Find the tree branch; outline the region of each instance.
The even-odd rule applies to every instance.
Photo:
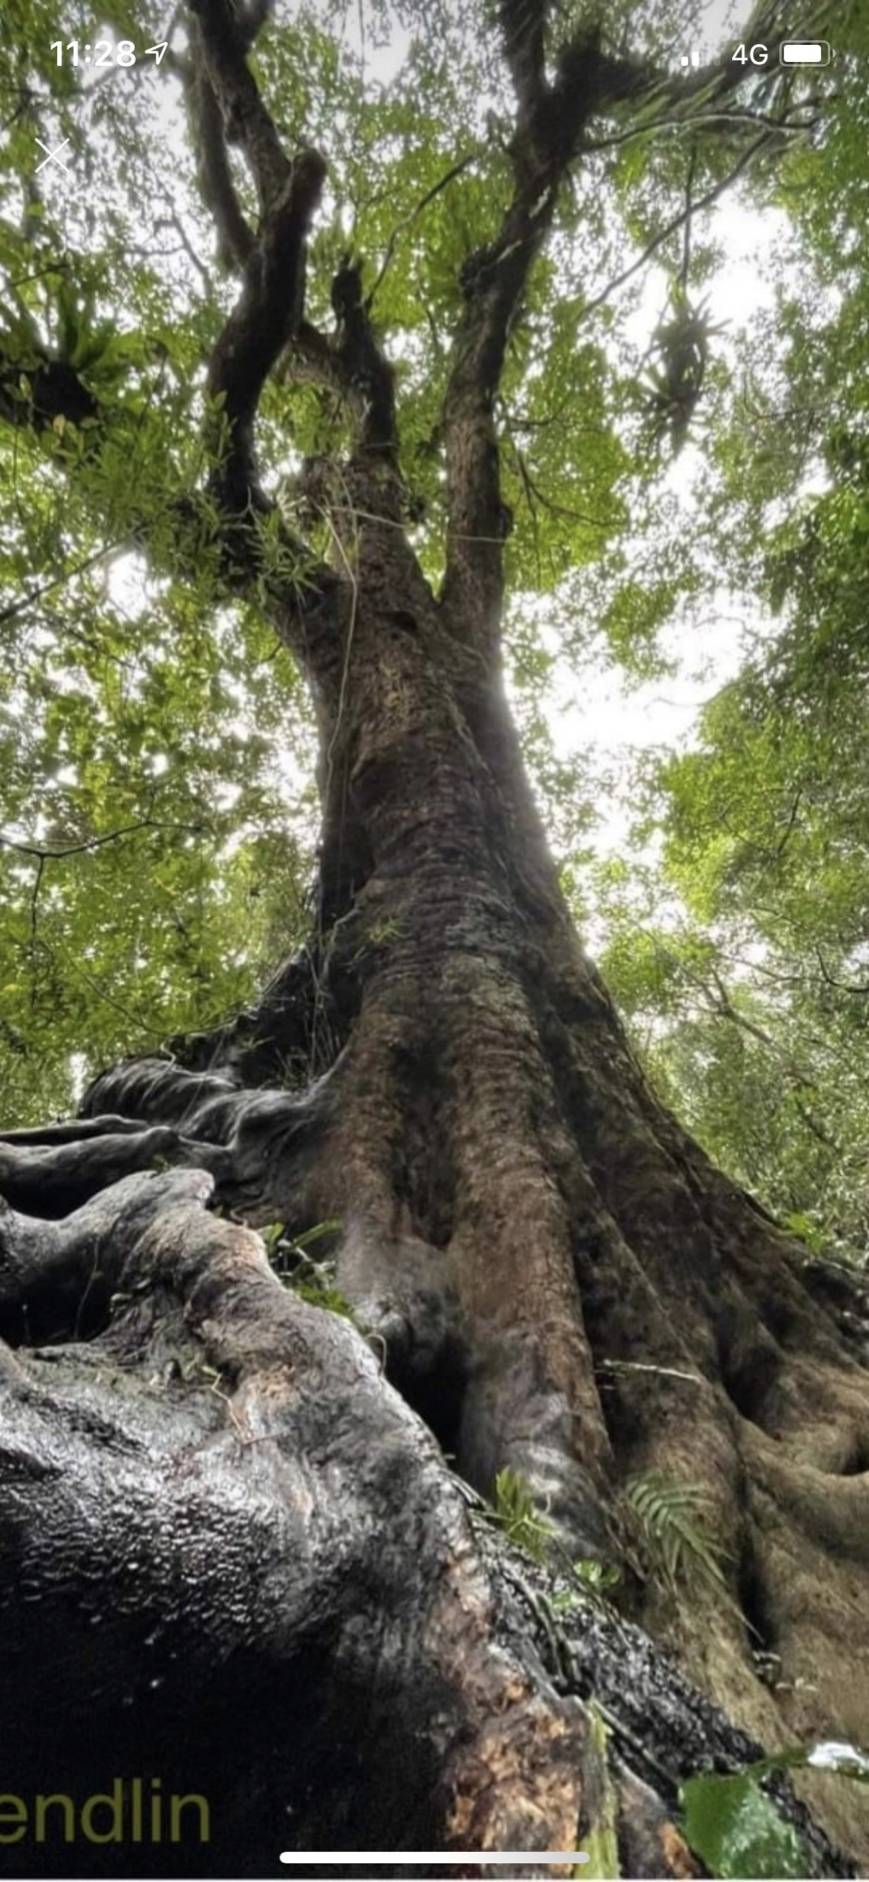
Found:
[[[215,346],[207,381],[208,396],[218,407],[226,427],[225,447],[215,486],[227,514],[237,517],[266,506],[258,485],[253,446],[253,425],[263,386],[277,359],[300,325],[306,234],[325,179],[326,165],[317,151],[305,149],[287,170],[285,185],[264,219],[263,229],[244,269],[242,292]]]
[[[363,451],[379,453],[394,463],[397,439],[393,371],[374,338],[367,302],[362,300],[361,265],[346,255],[332,280],[331,297],[336,323],[335,348],[345,382],[354,389],[361,408],[361,443]]]
[[[521,135],[530,132],[534,116],[545,96],[545,44],[546,0],[501,0],[499,12],[505,60],[509,69],[518,106],[518,128]]]
[[[513,171],[513,193],[495,240],[466,259],[461,280],[465,306],[454,340],[443,414],[447,477],[447,562],[442,602],[458,637],[479,640],[484,651],[492,651],[501,609],[503,544],[513,522],[501,499],[498,444],[493,407],[501,378],[509,330],[531,268],[551,224],[563,162],[552,139],[553,122],[544,109],[551,95],[544,76],[545,8],[541,0],[500,0],[498,15],[504,49],[517,97],[516,127],[510,147]],[[581,118],[581,96],[575,104]]]
[[[510,146],[514,189],[495,241],[469,256],[461,275],[466,306],[454,340],[443,418],[447,466],[447,564],[442,603],[452,618],[452,630],[461,638],[476,638],[485,654],[493,651],[501,611],[503,544],[513,522],[501,499],[499,453],[494,411],[509,335],[533,264],[549,234],[563,178],[580,145],[583,132],[592,116],[647,84],[647,75],[601,51],[599,30],[583,31],[562,51],[552,84],[546,81],[544,56],[546,15],[544,0],[500,0],[498,15],[502,41],[517,100],[516,124]]]
[[[815,951],[823,980],[827,985],[836,990],[858,997],[864,997],[869,995],[869,983],[851,983],[839,981],[830,972],[825,961],[820,946],[816,946]]]
[[[345,255],[330,285],[336,327],[330,335],[303,318],[289,342],[285,357],[287,376],[298,382],[306,381],[326,387],[344,404],[356,423],[358,452],[362,458],[374,454],[397,469],[397,435],[394,370],[377,342],[369,315],[371,296],[362,298],[362,263]]]
[[[768,68],[752,71],[735,62],[730,49],[697,70],[675,73],[629,55],[602,55],[600,112],[643,96],[658,108],[686,106],[703,110],[761,74],[768,84],[772,74],[776,84],[789,87],[791,74],[779,65],[779,46],[794,24],[788,21],[789,0],[757,0],[744,26],[729,37],[728,49],[738,40],[767,43],[770,55]],[[800,15],[801,30],[811,31],[812,19]],[[810,17],[824,11],[823,4],[808,7]]]
[[[24,595],[0,608],[0,626],[24,613],[38,602],[98,564],[123,546],[122,538],[105,544],[78,562],[39,586],[25,591]]]
[[[443,413],[447,482],[447,552],[443,604],[451,619],[451,631],[478,644],[485,657],[495,651],[501,607],[503,543],[513,521],[501,500],[499,450],[494,411],[511,326],[517,315],[532,267],[552,226],[561,183],[573,160],[584,150],[585,131],[593,118],[642,102],[655,120],[680,111],[686,127],[752,76],[727,53],[699,72],[675,76],[642,61],[603,50],[600,27],[583,28],[557,54],[554,79],[547,81],[545,58],[547,0],[499,0],[498,19],[504,53],[518,104],[510,148],[514,188],[495,240],[470,255],[461,273],[465,307],[455,335]],[[690,214],[717,199],[779,128],[776,118],[764,112],[762,137],[755,139],[726,178],[691,205]],[[761,0],[744,32],[769,38],[780,23],[782,0]],[[587,313],[634,272],[685,219],[685,210],[667,224],[639,259],[586,308]],[[747,110],[738,121],[758,121]]]
[[[660,115],[640,124],[631,125],[609,137],[583,140],[580,152],[583,156],[622,147],[628,143],[669,130],[687,131],[710,130],[733,131],[748,126],[767,126],[778,134],[795,138],[817,127],[820,99],[814,95],[797,101],[793,108],[802,112],[811,111],[814,115],[807,117],[778,116],[758,110],[727,108],[693,113],[689,116]]]
[[[233,8],[229,0],[189,0],[200,58],[188,86],[199,145],[201,189],[218,227],[222,259],[242,272],[246,285],[215,351],[208,384],[212,397],[222,400],[229,429],[229,445],[220,494],[234,515],[265,505],[256,480],[252,436],[255,413],[264,382],[282,352],[292,375],[325,383],[356,411],[363,449],[394,455],[395,433],[393,373],[375,341],[361,287],[361,266],[346,256],[331,285],[337,330],[329,337],[304,318],[306,237],[326,173],[325,160],[314,150],[303,150],[289,160],[244,56],[272,9],[272,0],[251,0],[245,12]],[[261,217],[259,234],[254,236],[241,209],[231,175],[226,142],[241,144],[256,187]]]
[[[198,146],[200,187],[203,199],[215,222],[220,263],[227,269],[244,269],[255,245],[255,238],[242,211],[233,182],[229,164],[221,110],[201,52],[189,68],[186,82],[190,114]],[[201,35],[194,21],[194,41],[201,43]]]
[[[691,202],[657,231],[634,261],[607,283],[605,287],[583,305],[579,318],[584,320],[622,286],[642,269],[664,242],[702,210],[713,205],[749,167],[755,156],[771,142],[772,133],[764,131],[747,148],[724,178]]]
[[[365,303],[366,311],[370,313],[373,303],[392,261],[400,237],[412,227],[424,211],[448,185],[465,172],[476,159],[477,153],[472,151],[454,163],[436,183],[427,190],[409,213],[394,228],[389,238],[382,263],[374,282],[366,297]]]
[[[0,830],[0,846],[12,849],[20,854],[36,858],[43,862],[52,859],[60,859],[92,851],[144,830],[173,829],[201,835],[204,829],[202,824],[186,824],[150,818],[145,818],[111,832],[76,843],[57,847],[32,844],[20,841]]]
[[[261,216],[266,222],[279,211],[289,188],[292,166],[245,58],[250,42],[244,31],[244,14],[240,18],[231,0],[188,0],[189,9],[198,22],[207,73],[222,115],[225,137],[241,146],[255,183]]]
[[[307,235],[326,177],[326,161],[316,149],[302,148],[289,158],[245,59],[248,47],[270,10],[267,0],[254,0],[240,14],[230,0],[187,0],[197,26],[198,49],[205,79],[206,130],[211,89],[220,121],[210,156],[212,182],[216,152],[220,193],[214,213],[242,277],[241,293],[215,345],[207,377],[210,440],[217,462],[210,484],[224,518],[223,547],[229,574],[243,582],[262,574],[262,540],[258,521],[274,508],[259,486],[254,444],[254,424],[262,391],[270,372],[303,325]],[[328,626],[339,581],[332,570],[316,558],[304,543],[284,530],[291,575],[271,582],[277,630],[299,653],[309,650],[311,621]],[[221,184],[227,142],[239,142],[255,185],[260,215],[258,234],[242,233],[237,200]]]

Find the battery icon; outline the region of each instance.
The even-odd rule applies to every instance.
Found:
[[[783,66],[827,66],[831,60],[831,47],[829,41],[784,41],[780,46],[780,61]]]

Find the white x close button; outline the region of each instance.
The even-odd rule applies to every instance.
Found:
[[[52,150],[42,139],[37,136],[35,141],[47,154],[37,167],[36,175],[51,163],[55,163],[62,169],[68,172],[70,167],[63,159],[60,153],[69,146],[71,141],[69,137],[65,138],[62,143]]]

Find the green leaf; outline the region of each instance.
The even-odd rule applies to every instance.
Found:
[[[669,1478],[661,1472],[654,1471],[631,1478],[626,1486],[626,1497],[635,1514],[651,1561],[672,1589],[689,1579],[692,1569],[703,1573],[726,1592],[727,1586],[721,1565],[727,1554],[708,1532],[708,1500],[702,1489],[690,1483]]]
[[[329,1218],[317,1223],[307,1230],[292,1238],[292,1246],[300,1251],[306,1249],[324,1237],[333,1235],[339,1232],[342,1226],[340,1218]]]
[[[681,1788],[685,1835],[692,1849],[700,1856],[713,1875],[727,1881],[731,1878],[779,1878],[804,1877],[808,1872],[808,1859],[800,1837],[761,1789],[756,1777],[746,1773],[736,1776],[700,1775],[686,1781]]]
[[[495,1480],[495,1516],[510,1541],[537,1561],[543,1561],[551,1534],[550,1525],[538,1511],[529,1485],[523,1477],[509,1468],[505,1468],[497,1473]]]

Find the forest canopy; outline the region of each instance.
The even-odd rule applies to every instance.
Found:
[[[608,136],[573,180],[513,331],[502,390],[504,501],[510,506],[508,672],[529,759],[557,855],[640,1047],[676,1107],[713,1154],[816,1245],[860,1252],[866,1240],[867,988],[865,768],[868,285],[859,254],[867,185],[866,22],[837,7],[835,91],[795,96],[788,132],[771,134],[747,166],[725,114],[714,136]],[[196,584],[177,576],[153,514],[197,475],[205,357],[230,295],[179,129],[179,79],[168,64],[87,73],[56,64],[51,8],[13,0],[2,22],[8,97],[26,70],[28,90],[5,120],[1,145],[3,345],[21,367],[48,345],[113,417],[106,448],[56,415],[50,445],[6,434],[2,456],[0,1059],[7,1121],[24,1124],[65,1108],[99,1066],[237,1011],[304,925],[315,837],[310,716],[290,657],[248,602],[216,605],[205,518]],[[309,271],[315,295],[345,246],[361,255],[371,315],[397,362],[404,458],[422,562],[436,578],[442,498],[437,412],[461,260],[485,231],[490,193],[507,161],[505,76],[493,56],[481,84],[475,9],[366,7],[361,22],[322,4],[261,44],[262,80],[331,152],[326,210],[314,230]],[[650,419],[649,371],[687,259],[694,303],[709,308],[709,367],[683,452]],[[260,429],[262,464],[294,510],[293,475],[303,455],[332,450],[344,420],[327,390],[279,376],[268,387]],[[702,709],[651,715],[649,734],[633,749],[618,714],[706,667]],[[744,220],[762,288],[748,308],[718,317]],[[159,9],[104,8],[105,29],[118,39],[161,34]],[[75,168],[35,174],[39,127],[69,138]],[[679,32],[678,10],[644,5],[630,25],[658,45]],[[596,710],[570,717],[576,698],[606,701],[604,738],[587,738]],[[73,7],[62,30],[85,41],[93,29]],[[149,560],[136,546],[147,515]]]

